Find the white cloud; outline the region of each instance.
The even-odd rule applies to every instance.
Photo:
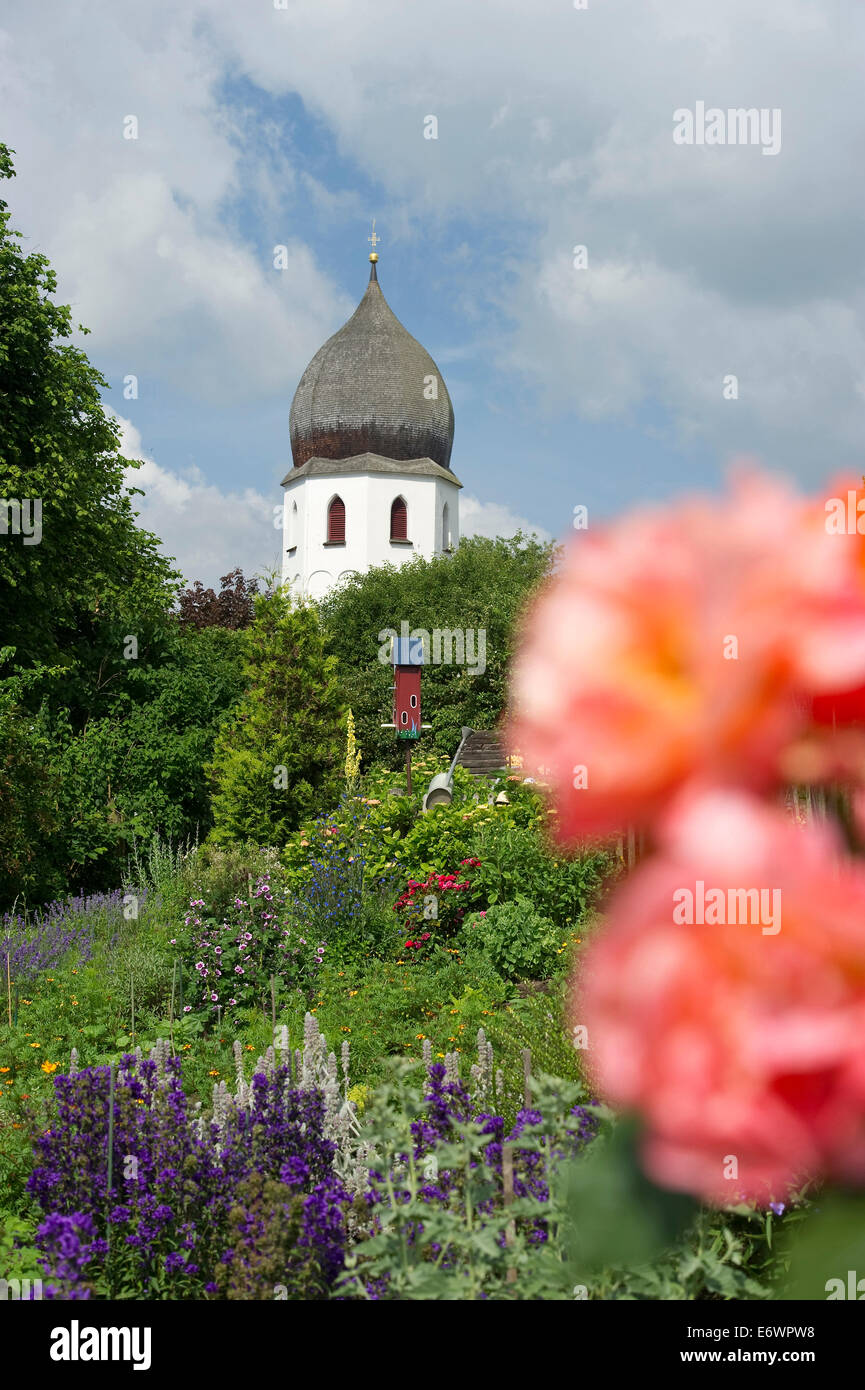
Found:
[[[188,584],[200,578],[206,586],[218,587],[218,578],[239,566],[247,577],[280,568],[282,549],[281,514],[279,530],[274,527],[274,506],[279,505],[278,498],[268,498],[253,489],[225,491],[209,482],[198,467],[187,470],[183,476],[163,467],[141,450],[141,434],[129,420],[115,415],[121,427],[121,452],[128,458],[142,461],[142,467],[128,470],[127,483],[144,491],[144,496],[133,499],[139,525],[159,536],[165,553],[175,558]]]
[[[534,533],[542,542],[552,539],[549,532],[511,511],[507,506],[494,502],[484,502],[472,495],[463,492],[460,497],[460,531],[462,536],[511,537],[521,530],[525,535]]]
[[[8,136],[22,174],[12,192],[16,222],[33,232],[58,267],[61,293],[126,370],[185,384],[191,394],[229,400],[287,390],[313,352],[351,309],[305,247],[294,247],[287,272],[273,272],[263,251],[246,245],[231,220],[238,188],[256,188],[255,212],[267,240],[291,243],[277,208],[310,199],[340,219],[356,213],[352,191],[336,192],[292,168],[290,134],[224,95],[226,78],[252,83],[269,96],[299,98],[332,138],[340,160],[354,160],[393,203],[389,236],[437,237],[450,218],[462,218],[503,245],[497,274],[476,287],[480,299],[497,299],[512,325],[498,361],[532,375],[550,398],[591,419],[625,418],[647,399],[677,435],[701,434],[723,448],[753,446],[807,473],[851,458],[861,439],[861,384],[865,377],[865,341],[856,321],[865,306],[858,230],[865,216],[865,182],[857,176],[865,130],[858,45],[863,7],[841,0],[595,0],[582,12],[559,0],[438,1],[432,27],[428,7],[395,0],[295,0],[284,10],[223,0],[153,1],[145,7],[95,0],[85,7],[54,6],[47,27],[40,5],[10,11],[0,43],[7,90]],[[763,158],[759,149],[674,146],[672,112],[700,99],[711,105],[782,108],[784,143],[778,158]],[[726,410],[715,392],[718,375],[740,375],[740,399]],[[122,120],[130,112],[140,117],[140,140],[122,140]],[[589,246],[589,271],[569,269],[571,247]],[[439,140],[423,140],[423,118],[438,116]]]

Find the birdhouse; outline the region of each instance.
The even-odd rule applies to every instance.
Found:
[[[392,657],[394,668],[393,703],[393,720],[397,739],[416,739],[420,737],[421,727],[421,670],[424,660],[423,639],[395,639],[392,645]]]

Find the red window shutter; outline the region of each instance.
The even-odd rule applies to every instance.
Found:
[[[405,502],[402,498],[396,498],[393,503],[391,509],[391,517],[390,540],[407,540],[407,510]]]
[[[345,543],[345,506],[341,498],[335,497],[328,506],[328,541],[334,543]]]

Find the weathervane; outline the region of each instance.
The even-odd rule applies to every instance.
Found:
[[[370,255],[370,261],[375,262],[379,259],[375,248],[380,240],[375,231],[376,218],[373,218],[372,227],[372,234],[368,239],[374,249]]]

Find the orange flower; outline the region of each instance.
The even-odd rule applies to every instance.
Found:
[[[520,748],[526,766],[551,785],[560,814],[559,834],[564,840],[650,823],[687,781],[713,782],[763,790],[789,779],[788,751],[809,727],[813,698],[865,683],[865,581],[857,584],[852,545],[827,531],[821,509],[776,479],[745,473],[735,480],[731,495],[716,503],[697,498],[661,509],[639,511],[575,541],[560,573],[541,595],[528,616],[515,669],[510,744]]]
[[[782,813],[739,793],[718,791],[686,798],[674,809],[662,831],[660,852],[629,877],[612,902],[605,928],[589,944],[571,1010],[572,1026],[585,1028],[589,1060],[600,1094],[613,1103],[640,1111],[648,1126],[644,1159],[651,1177],[665,1186],[686,1189],[716,1203],[780,1200],[803,1176],[825,1174],[862,1185],[865,1173],[865,865],[841,858],[834,835],[824,826],[798,827]]]

